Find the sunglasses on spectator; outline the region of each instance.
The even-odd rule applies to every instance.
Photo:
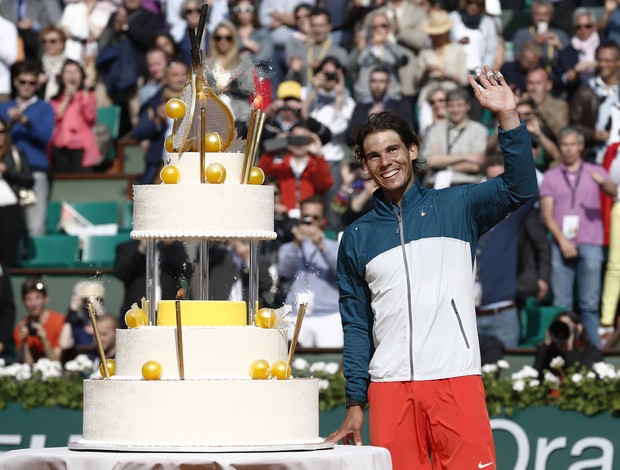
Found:
[[[42,44],[55,44],[61,41],[57,38],[45,38],[43,39],[42,40]]]
[[[303,215],[302,213],[301,218],[304,219],[311,219],[317,221],[321,220],[321,216],[315,215]]]
[[[214,38],[216,42],[218,42],[224,40],[228,42],[232,42],[232,36],[226,35],[214,35]]]
[[[575,29],[577,30],[586,29],[591,29],[593,26],[593,24],[584,24],[580,25],[575,25]]]
[[[371,29],[389,28],[387,27],[389,27],[388,23],[379,23],[381,24],[377,24],[371,25]]]
[[[18,84],[23,85],[27,85],[34,86],[38,83],[37,82],[33,80],[29,80],[19,79],[18,82]]]
[[[184,14],[187,15],[192,13],[196,13],[200,14],[201,13],[201,9],[199,8],[187,8],[189,9],[185,9]]]
[[[444,98],[437,98],[439,99],[430,100],[429,103],[430,105],[434,105],[440,103],[445,103],[446,101],[446,99]]]
[[[243,7],[237,6],[233,8],[233,11],[238,14],[241,13],[253,13],[255,10],[254,6],[249,5]]]

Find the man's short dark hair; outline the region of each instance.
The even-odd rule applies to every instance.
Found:
[[[595,57],[599,58],[598,57],[599,51],[602,49],[613,49],[616,51],[616,55],[620,58],[620,47],[615,41],[611,40],[603,40],[599,45],[596,50]]]
[[[32,277],[34,278],[29,278],[24,281],[22,285],[22,298],[24,298],[28,293],[36,291],[36,292],[40,292],[45,296],[47,296],[47,288],[45,284],[42,279],[37,277]]]
[[[466,103],[470,103],[470,96],[468,92],[462,88],[458,88],[451,90],[447,93],[446,100],[447,102],[454,101],[464,100]]]
[[[32,74],[37,75],[42,72],[41,68],[37,62],[28,59],[21,62],[15,63],[11,69],[12,77],[14,78],[22,74]]]
[[[391,130],[397,133],[408,150],[414,145],[419,150],[419,142],[415,133],[407,121],[395,113],[385,112],[373,114],[369,117],[367,122],[356,127],[354,131],[355,144],[354,149],[354,154],[357,160],[361,163],[365,162],[365,154],[363,146],[365,140],[369,135]],[[423,169],[423,164],[418,160],[414,160],[413,166],[414,175],[422,174]]]
[[[300,202],[300,208],[307,204],[317,204],[321,205],[323,214],[324,217],[326,214],[326,206],[325,201],[323,196],[318,194],[316,194],[306,198]]]
[[[380,64],[382,65],[378,65],[371,69],[370,75],[371,75],[378,72],[388,74],[386,75],[391,76],[392,70],[388,67],[386,65]]]
[[[332,24],[331,23],[331,16],[329,12],[324,8],[316,7],[311,9],[310,16],[313,17],[324,15],[327,17],[328,23]]]

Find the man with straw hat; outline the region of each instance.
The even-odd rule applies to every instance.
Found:
[[[342,426],[328,437],[328,441],[360,445],[365,405],[370,404],[371,444],[389,449],[394,469],[496,469],[497,465],[482,380],[474,301],[474,262],[478,238],[536,193],[537,185],[528,131],[517,115],[515,97],[503,77],[486,67],[478,76],[479,84],[470,76],[468,80],[479,103],[496,115],[499,123],[499,140],[505,159],[505,173],[487,182],[439,190],[422,188],[418,179],[420,169],[417,138],[405,120],[391,113],[376,114],[356,130],[356,155],[379,187],[374,194],[374,208],[349,226],[342,237],[338,258],[337,276],[340,293],[340,309],[344,333],[344,370],[347,413]]]

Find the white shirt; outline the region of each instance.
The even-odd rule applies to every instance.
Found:
[[[9,94],[11,91],[10,68],[15,62],[17,58],[17,42],[18,34],[15,24],[1,17],[0,18],[0,94]]]

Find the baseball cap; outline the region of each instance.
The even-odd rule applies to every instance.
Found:
[[[277,92],[277,98],[282,99],[295,98],[293,99],[301,100],[301,85],[299,82],[292,80],[282,82],[278,87]]]

